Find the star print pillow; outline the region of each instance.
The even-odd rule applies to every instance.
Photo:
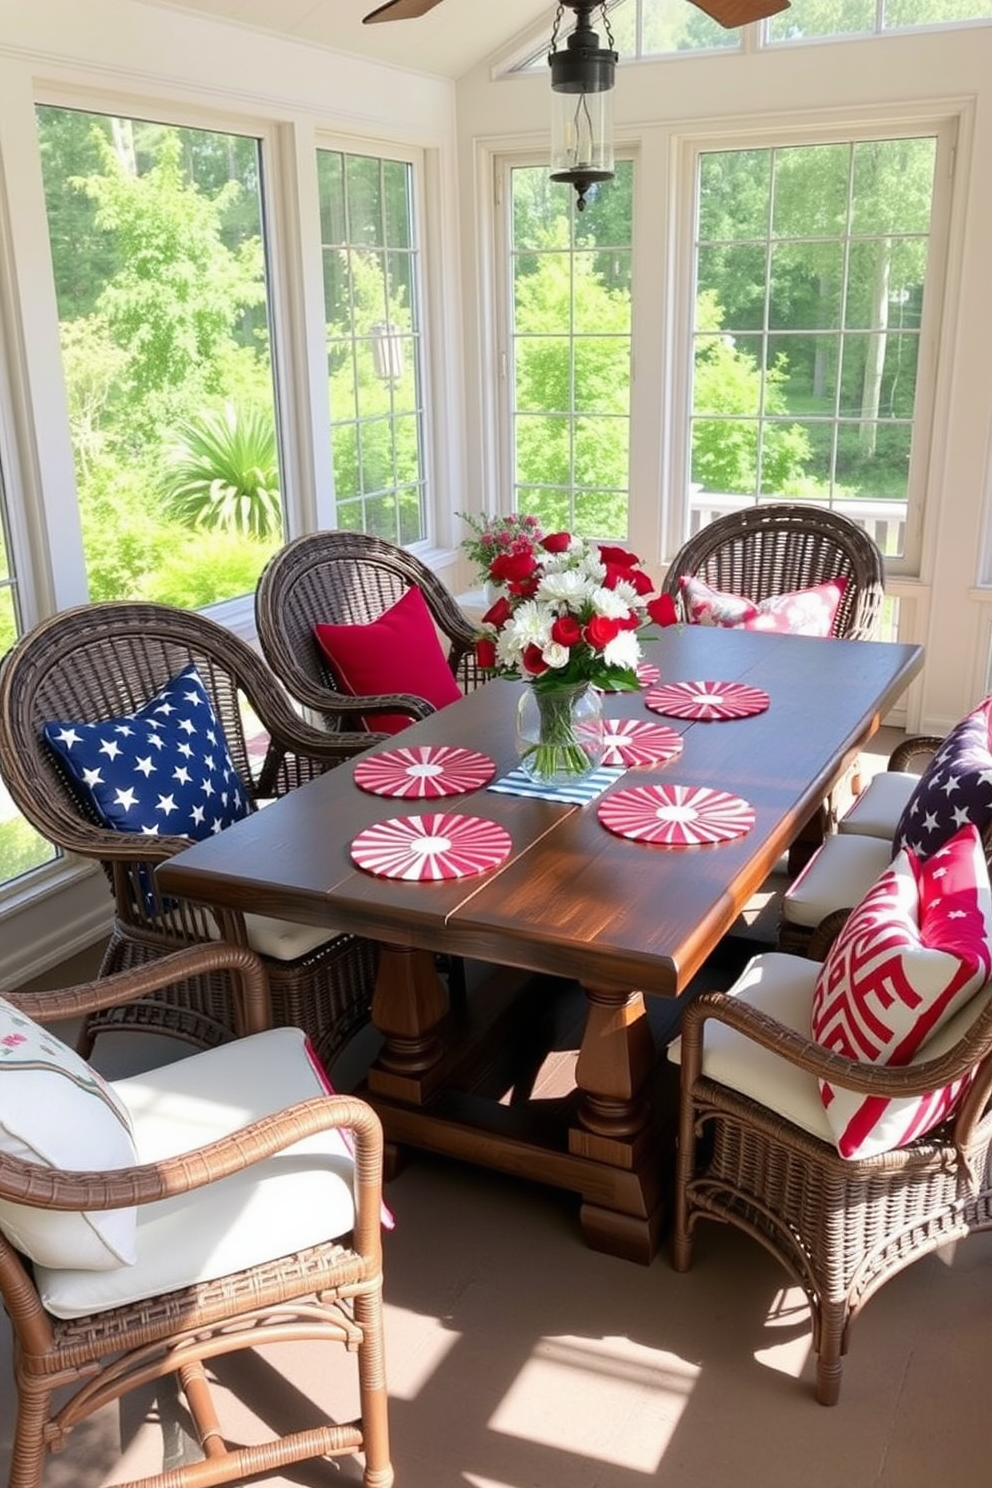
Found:
[[[982,843],[975,826],[966,825],[930,858],[922,862],[909,850],[901,851],[850,915],[821,968],[815,984],[811,1025],[813,1039],[833,1052],[865,1063],[899,1067],[909,1064],[959,1012],[965,1018],[967,1004],[992,976],[992,891]],[[841,1156],[850,1159],[869,1157],[905,1145],[943,1120],[958,1104],[971,1080],[967,1077],[923,1096],[889,1098],[855,1092],[820,1081],[821,1098]]]
[[[196,668],[191,664],[135,713],[93,723],[53,721],[44,726],[44,736],[83,798],[104,823],[115,830],[150,835],[184,836],[198,840],[220,831],[250,812],[249,798],[231,758],[221,726]]]
[[[949,733],[907,802],[894,834],[893,852],[909,846],[918,857],[928,857],[965,823],[972,822],[982,834],[992,821],[992,744],[989,739],[992,722],[992,697],[988,697],[970,713]]]

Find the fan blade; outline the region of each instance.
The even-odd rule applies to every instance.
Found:
[[[708,16],[726,29],[733,29],[766,18],[790,8],[789,0],[690,0]]]
[[[368,24],[416,18],[425,14],[439,4],[442,0],[387,0],[387,3],[381,5],[363,18],[363,23]]]

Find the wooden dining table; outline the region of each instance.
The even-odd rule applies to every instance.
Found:
[[[922,648],[907,644],[833,640],[690,626],[665,629],[643,649],[663,681],[739,682],[767,692],[768,708],[744,718],[709,721],[663,717],[646,709],[647,690],[605,696],[606,715],[664,723],[682,735],[682,754],[663,765],[631,767],[606,792],[668,782],[729,792],[753,807],[753,827],[728,841],[679,847],[634,840],[603,827],[598,799],[582,806],[499,793],[487,787],[435,801],[396,799],[360,789],[349,761],[157,868],[163,893],[362,935],[380,943],[372,1017],[382,1041],[358,1089],[379,1111],[390,1146],[434,1151],[579,1194],[582,1233],[592,1247],[647,1264],[656,1250],[666,1216],[666,1177],[671,1165],[671,1126],[664,1114],[665,1051],[652,1031],[651,1003],[678,998],[733,928],[747,903],[810,821],[922,665]],[[375,824],[438,810],[496,822],[510,836],[507,856],[490,871],[439,881],[400,881],[361,869],[351,855],[354,838]],[[516,766],[514,716],[521,682],[490,682],[373,751],[424,744],[463,747],[489,756],[499,781]],[[437,954],[466,959],[477,972],[470,997],[453,1005]],[[580,1011],[572,1034],[554,1011],[566,988]]]

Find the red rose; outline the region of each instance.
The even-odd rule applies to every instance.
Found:
[[[654,623],[664,627],[678,623],[678,618],[674,598],[669,594],[662,594],[647,603],[647,612],[650,618]]]
[[[525,649],[522,656],[522,665],[524,670],[531,675],[540,675],[548,669],[547,664],[543,658],[541,648],[531,643]]]
[[[636,611],[630,609],[626,617],[620,618],[618,623],[621,630],[633,630],[638,629],[641,623],[641,618]]]
[[[488,638],[481,638],[475,642],[475,656],[478,667],[484,670],[494,668],[496,664],[496,647],[494,641]]]
[[[608,566],[613,565],[620,568],[628,569],[638,565],[642,560],[627,550],[618,546],[599,544],[599,553],[601,560]]]
[[[527,579],[536,571],[537,563],[530,552],[523,553],[504,553],[497,557],[491,565],[490,574],[493,581],[512,583]]]
[[[500,597],[485,614],[482,619],[482,624],[491,624],[498,630],[504,626],[512,613],[512,607],[505,595]]]
[[[587,642],[595,650],[600,651],[604,649],[607,644],[617,636],[621,628],[620,623],[617,619],[596,615],[586,625],[584,634]]]
[[[552,625],[551,634],[552,640],[568,649],[580,641],[582,634],[582,627],[573,615],[565,615],[556,619]]]
[[[648,574],[639,569],[632,569],[625,576],[628,582],[632,584],[637,594],[641,596],[652,593],[654,586]]]
[[[548,553],[559,553],[567,550],[573,540],[568,532],[561,531],[547,535],[541,541],[541,545]]]

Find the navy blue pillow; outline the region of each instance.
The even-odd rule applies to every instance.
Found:
[[[47,743],[63,763],[83,799],[90,803],[103,823],[116,830],[147,835],[180,835],[199,840],[222,830],[251,812],[249,796],[230,756],[223,731],[195,665],[188,666],[135,713],[94,723],[52,721],[43,730]]]
[[[992,746],[990,742],[990,722],[992,718],[992,700],[990,696],[955,726],[946,738],[916,787],[900,818],[893,840],[894,853],[907,846],[922,860],[929,858],[966,823],[971,823],[983,834],[992,819]]]

